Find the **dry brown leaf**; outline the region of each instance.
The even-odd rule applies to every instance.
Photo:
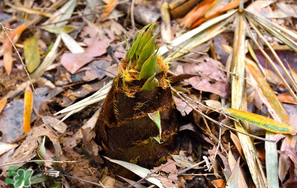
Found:
[[[80,68],[87,64],[88,63],[93,60],[93,57],[90,57],[84,54],[85,53],[81,54],[64,53],[62,56],[61,61],[62,65],[70,72],[73,74]]]
[[[41,116],[42,119],[44,123],[45,124],[53,128],[58,132],[62,134],[63,132],[64,134],[67,128],[67,125],[54,117],[48,116]]]
[[[222,97],[225,97],[229,95],[229,81],[224,72],[221,68],[219,62],[207,56],[203,56],[194,62],[189,62],[184,65],[184,72],[187,74],[195,75],[196,74],[197,76],[188,79],[189,83],[196,89],[199,90],[213,93],[218,95]]]
[[[27,161],[32,159],[33,158],[37,155],[36,151],[43,136],[47,136],[52,143],[54,147],[55,151],[55,156],[57,160],[62,160],[64,159],[63,154],[63,152],[60,146],[59,140],[55,133],[50,130],[50,129],[43,125],[40,125],[42,126],[32,128],[31,132],[30,132],[26,138],[27,139],[23,141],[18,148],[11,157],[7,163],[11,163],[18,162],[16,165],[20,166]],[[3,170],[5,172],[8,168],[7,166],[7,168]],[[24,163],[19,163],[22,162]]]
[[[0,115],[5,106],[7,102],[7,98],[3,98],[5,99],[0,100]]]
[[[205,0],[196,7],[189,12],[184,18],[183,20],[183,24],[188,27],[191,27],[194,22],[202,17],[215,1],[216,0]]]
[[[277,97],[277,99],[281,101],[282,102],[292,104],[296,104],[296,103],[293,97],[288,93],[281,93],[283,94],[279,94]]]
[[[185,115],[191,114],[189,113],[193,111],[193,109],[192,108],[188,106],[185,102],[180,99],[176,97],[173,97],[176,107],[176,109],[180,112],[182,116],[187,116]]]
[[[117,0],[110,0],[106,7],[104,8],[103,12],[100,16],[100,18],[107,18],[114,9],[116,6],[116,4]]]
[[[10,144],[2,142],[0,142],[0,156],[9,151],[12,149],[16,148],[18,145],[16,144]]]
[[[105,40],[101,40],[93,42],[87,49],[86,49],[84,53],[79,53],[75,54],[71,53],[65,53],[62,55],[61,62],[64,67],[70,72],[73,74],[79,69],[94,59],[94,57],[98,57],[106,53],[106,49],[109,41]]]
[[[13,43],[15,44],[18,40],[20,37],[22,33],[28,26],[27,24],[23,24],[19,26],[15,29],[14,29],[12,33],[8,33],[8,35]],[[9,39],[5,39],[5,41],[2,46],[2,49],[0,51],[0,57],[12,47],[12,45]]]
[[[226,184],[226,180],[224,179],[215,179],[217,180],[213,180],[210,182],[218,188],[225,188]]]
[[[238,151],[241,157],[244,158],[244,157],[241,145],[239,140],[237,136],[231,131],[230,132],[230,136]]]
[[[3,60],[5,69],[8,75],[10,75],[12,68],[13,63],[12,50],[12,46],[9,46],[3,56]]]

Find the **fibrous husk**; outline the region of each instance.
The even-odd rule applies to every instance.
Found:
[[[177,126],[176,113],[170,87],[169,81],[166,74],[168,67],[157,54],[155,48],[153,32],[155,24],[146,27],[140,31],[135,39],[133,44],[119,68],[119,73],[114,80],[112,87],[105,100],[100,114],[96,126],[97,139],[103,146],[106,155],[112,158],[128,161],[137,159],[138,163],[143,166],[151,167],[162,157],[168,155],[173,148],[174,144],[174,136],[177,130]],[[148,115],[154,113],[160,113],[161,130],[156,124]]]

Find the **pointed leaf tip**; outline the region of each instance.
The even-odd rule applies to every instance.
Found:
[[[264,129],[271,132],[276,133],[287,134],[291,134],[295,133],[294,128],[286,124],[279,122],[267,117],[262,116],[257,114],[239,110],[238,110],[230,108],[223,111],[235,118],[237,118],[241,120],[246,121],[254,125]]]

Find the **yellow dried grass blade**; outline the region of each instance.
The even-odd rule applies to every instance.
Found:
[[[26,90],[25,89],[24,100],[24,105],[23,124],[24,132],[26,133],[30,132],[31,128],[31,116],[33,109],[33,94],[29,86],[28,86]]]
[[[260,31],[250,19],[250,21],[251,25],[255,31],[256,31],[258,35],[264,42],[268,47],[273,55],[276,61],[279,65],[286,76],[290,82],[293,87],[294,90],[297,91],[297,84],[296,84],[281,60],[273,48],[265,38]],[[293,92],[291,88],[284,79],[285,78],[281,78],[284,83],[286,87],[290,93],[294,98],[296,101],[297,103],[297,97],[294,92]],[[274,67],[276,67],[272,65],[273,67],[277,73],[278,69],[277,68],[275,69]],[[260,49],[264,56],[263,50]],[[268,60],[271,63],[269,59],[265,56]],[[282,77],[281,74],[278,76]],[[274,64],[273,62],[272,64]]]
[[[24,6],[17,6],[12,4],[8,2],[6,2],[6,5],[10,6],[10,7],[19,11],[20,11],[30,14],[36,14],[41,15],[47,17],[49,17],[54,16],[50,13],[46,12],[36,9],[31,8]]]
[[[290,86],[280,72],[273,61],[272,60],[268,55],[261,47],[257,40],[253,35],[250,29],[248,27],[247,30],[249,34],[249,35],[255,43],[258,48],[268,61],[284,84],[286,88],[292,96],[294,99],[296,103],[297,101],[297,97],[296,95]],[[258,35],[264,42],[269,48],[280,66],[281,66],[283,71],[290,81],[293,87],[297,90],[297,86],[296,84],[290,75],[282,62],[279,58],[275,51],[274,51],[272,47],[264,37],[259,30],[251,20],[250,23],[254,30]]]
[[[232,108],[243,110],[247,109],[246,93],[245,70],[245,33],[246,23],[244,18],[242,14],[238,13],[237,22],[234,38],[234,44],[232,57],[232,61],[231,72],[234,73],[231,78],[232,82],[232,91],[231,102]],[[256,187],[264,187],[266,182],[264,172],[260,164],[259,160],[255,154],[256,152],[254,144],[250,137],[242,134],[238,134],[238,137],[242,146],[244,155],[250,172],[254,183]],[[248,124],[243,122],[241,123],[235,121],[235,128],[242,132],[248,133]]]
[[[294,133],[294,128],[286,124],[279,122],[267,117],[262,116],[257,114],[244,111],[230,108],[225,110],[224,111],[228,114],[232,116],[232,117],[240,119],[240,120],[248,122],[266,130],[274,133],[289,134]]]
[[[246,63],[247,71],[250,73],[251,77],[251,84],[258,92],[263,102],[266,106],[269,112],[274,119],[285,123],[285,122],[289,122],[289,118],[285,110],[277,98],[274,92],[271,88],[267,82],[265,78],[260,72],[260,70],[256,67],[255,63],[250,60],[249,59]]]
[[[297,51],[297,43],[293,40],[290,38],[297,39],[297,34],[277,24],[272,22],[269,20],[258,14],[255,14],[249,11],[245,11],[245,13],[248,17],[257,22],[257,25],[261,25],[262,26],[270,33],[277,38],[282,41],[296,51]]]
[[[266,106],[269,112],[274,119],[285,123],[289,122],[289,118],[285,110],[277,98],[274,92],[269,85],[263,75],[257,67],[253,61],[247,61],[246,67],[250,74],[251,85],[257,90],[260,97],[263,102]],[[277,148],[276,143],[270,142],[265,142],[265,159],[267,179],[267,185],[271,188],[275,188],[279,187],[278,176],[278,165]],[[275,140],[274,134],[270,132],[266,132],[266,139]]]

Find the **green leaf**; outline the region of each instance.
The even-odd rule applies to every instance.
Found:
[[[37,152],[39,157],[42,159],[45,159],[46,157],[45,158],[46,154],[45,139],[45,137],[43,137],[43,139],[38,148],[38,152]]]
[[[136,70],[141,70],[141,68],[145,61],[154,53],[155,49],[155,39],[153,36],[145,45],[138,59],[137,58]]]
[[[148,32],[145,32],[147,28],[151,26],[151,24],[147,24],[149,25],[144,26],[141,31],[138,31],[134,39],[132,46],[127,53],[126,58],[126,59],[128,62],[132,60],[136,55],[137,57],[137,52],[141,49],[144,43],[144,35]],[[138,55],[139,57],[139,54]]]
[[[158,85],[158,81],[155,77],[155,74],[153,75],[147,79],[143,86],[142,85],[141,91],[151,91],[155,89]]]
[[[31,184],[36,184],[44,182],[50,179],[48,176],[44,175],[44,173],[40,173],[38,174],[37,174],[33,176],[32,176],[30,180],[31,180]]]
[[[150,56],[145,62],[141,68],[140,75],[139,73],[139,77],[140,81],[142,79],[147,79],[151,77],[152,75],[156,74],[156,68],[157,56],[158,55],[154,54]]]
[[[294,128],[288,125],[260,115],[235,109],[229,108],[230,109],[226,109],[225,112],[235,118],[237,118],[241,120],[246,121],[259,127],[271,132],[276,133],[287,134],[294,133]]]
[[[28,38],[24,41],[23,46],[24,44],[24,53],[26,65],[27,70],[31,73],[39,66],[40,62],[40,55],[37,40],[35,36]]]
[[[135,54],[135,52],[141,40],[143,33],[141,32],[140,31],[137,35],[136,40],[134,41],[132,46],[127,53],[126,58],[127,61],[131,61],[133,58]]]
[[[160,143],[162,133],[161,120],[159,111],[156,111],[152,113],[148,113],[149,118],[155,123],[159,131],[158,139],[154,139],[159,143]]]
[[[153,36],[152,37],[153,33],[153,29],[154,31],[155,24],[152,25],[150,24],[146,26],[147,27],[143,29],[144,34],[143,35],[141,41],[141,42],[138,47],[136,51],[136,57],[138,60],[138,58],[142,52],[144,47],[147,43]],[[148,28],[147,31],[146,30],[145,32],[146,28]]]
[[[160,136],[155,136],[157,137],[153,137],[155,141],[159,143],[160,145],[161,143],[161,141]]]

